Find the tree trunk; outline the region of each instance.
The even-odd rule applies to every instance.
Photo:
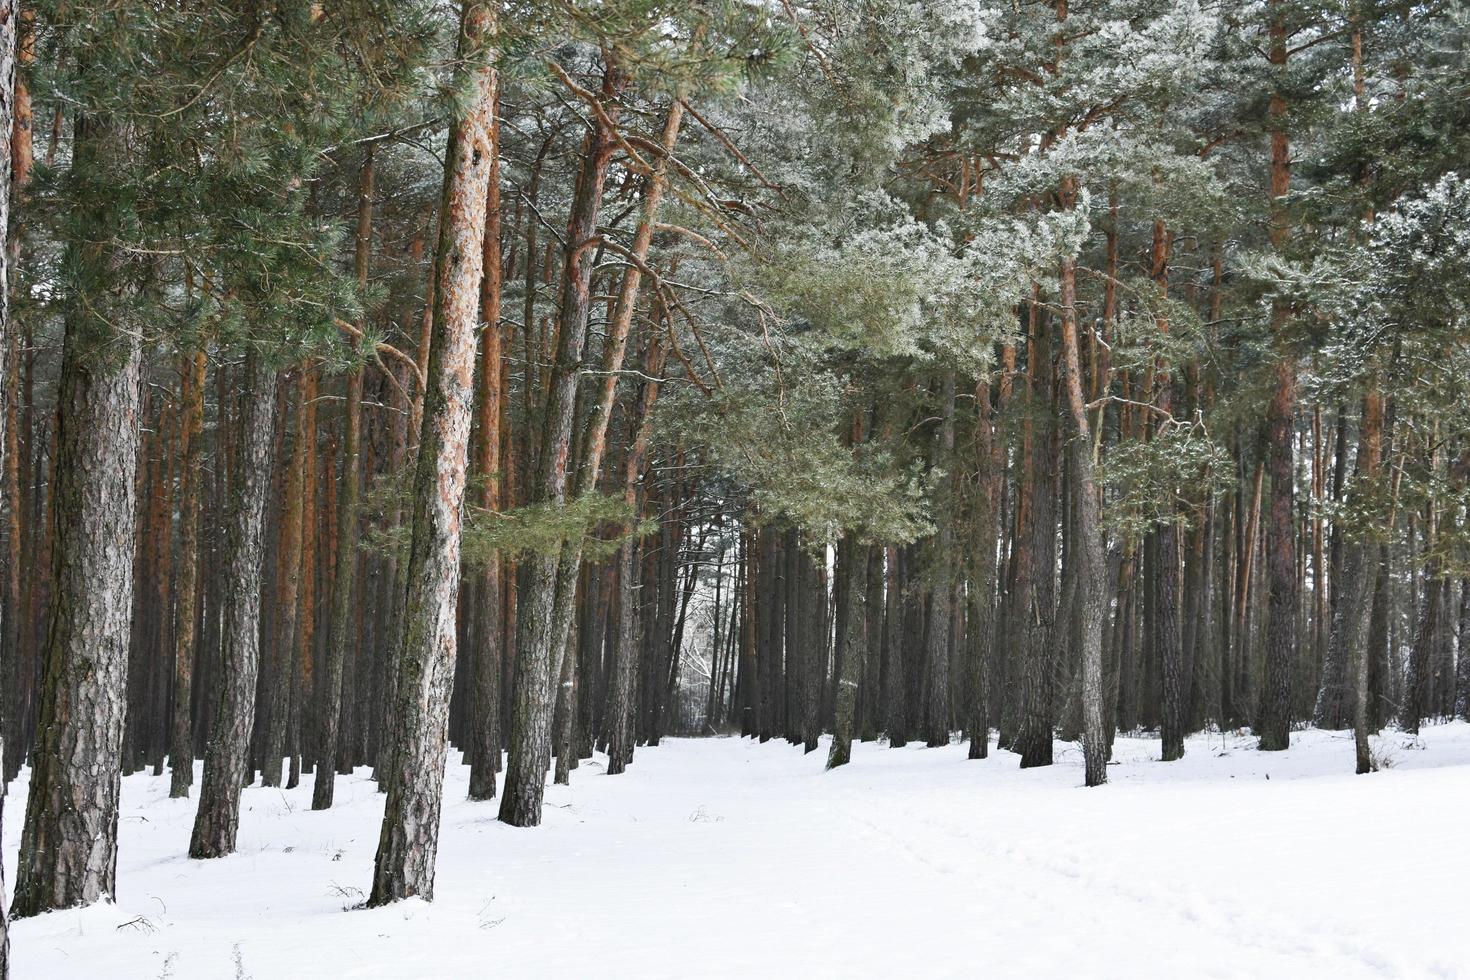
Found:
[[[436,257],[437,280],[425,407],[414,492],[413,532],[406,578],[406,600],[394,693],[397,744],[391,754],[385,789],[387,796],[369,905],[380,905],[415,896],[432,899],[446,748],[446,731],[457,638],[456,610],[460,579],[460,533],[464,494],[489,182],[496,153],[494,70],[486,60],[496,24],[489,7],[466,4],[462,11],[460,55],[473,65],[464,112],[451,129]]]
[[[244,390],[239,400],[239,427],[223,559],[221,649],[211,736],[206,746],[201,793],[189,849],[192,858],[214,858],[234,853],[238,828],[241,790],[247,776],[259,665],[260,607],[265,544],[264,513],[269,490],[276,407],[276,374],[253,352],[246,357]]]
[[[954,588],[950,572],[953,559],[953,510],[944,507],[937,516],[938,529],[934,538],[935,580],[932,591],[931,616],[926,655],[928,697],[925,704],[924,729],[926,744],[930,747],[945,746],[949,741],[950,622],[953,616]],[[936,466],[953,474],[955,430],[955,371],[946,370],[941,382],[941,419],[938,437]],[[955,493],[955,482],[951,474],[947,496]]]
[[[494,798],[500,761],[500,715],[503,623],[501,613],[503,599],[501,558],[492,555],[476,578],[470,635],[475,646],[472,659],[470,771],[469,800],[488,800]],[[482,266],[481,319],[485,323],[480,360],[480,396],[478,404],[479,446],[478,471],[484,481],[481,505],[492,512],[503,509],[501,434],[505,411],[501,361],[504,341],[500,319],[502,284],[500,171],[498,157],[492,161],[487,194]],[[498,100],[498,78],[491,73],[492,99]],[[495,122],[497,147],[499,118]]]
[[[285,469],[277,555],[275,619],[269,663],[269,674],[265,679],[268,693],[261,774],[262,784],[268,787],[281,787],[293,680],[296,669],[293,656],[299,615],[303,560],[304,486],[306,459],[308,403],[312,386],[312,367],[303,362],[297,378],[296,417],[290,457]]]
[[[0,474],[4,474],[4,489],[11,512],[9,552],[11,558],[6,571],[6,594],[0,601],[0,656],[18,657],[19,649],[10,643],[13,632],[9,617],[18,617],[18,587],[19,565],[15,559],[19,533],[18,494],[15,421],[18,386],[14,384],[12,326],[8,304],[10,250],[8,242],[12,168],[3,165],[12,156],[12,126],[17,130],[15,144],[29,153],[30,104],[24,85],[17,87],[15,58],[18,4],[13,0],[0,0],[0,458]],[[16,703],[11,688],[19,674],[0,671],[0,709],[9,723],[0,728],[0,825],[3,825],[4,790],[10,771],[6,751],[6,737],[14,735],[13,712]],[[4,866],[0,859],[0,980],[8,980],[10,959]],[[18,183],[24,182],[24,168],[14,168],[20,171]],[[23,108],[16,105],[16,95],[24,102]]]
[[[1015,611],[1022,619],[1021,627],[1024,640],[1024,660],[1020,682],[1021,720],[1016,747],[1021,756],[1021,768],[1049,765],[1053,762],[1053,726],[1050,669],[1055,608],[1056,524],[1054,515],[1055,493],[1056,424],[1051,401],[1052,361],[1038,303],[1033,302],[1033,324],[1028,353],[1028,368],[1032,407],[1040,423],[1030,439],[1032,472],[1027,490],[1029,519],[1025,524],[1027,561],[1017,572],[1020,600]]]
[[[1278,296],[1272,303],[1271,329],[1277,344],[1274,388],[1267,417],[1267,469],[1271,484],[1266,535],[1269,588],[1269,629],[1260,715],[1260,750],[1281,751],[1288,747],[1292,704],[1293,669],[1297,653],[1297,633],[1300,604],[1296,572],[1296,531],[1293,519],[1294,477],[1295,363],[1283,337],[1291,315],[1288,299]],[[1283,202],[1290,188],[1290,153],[1286,128],[1286,97],[1279,91],[1273,91],[1269,101],[1270,159],[1270,237],[1273,248],[1283,249],[1289,235],[1289,219]],[[1281,71],[1287,62],[1287,31],[1281,6],[1285,0],[1269,0],[1270,32],[1269,61]]]
[[[590,251],[601,206],[607,168],[616,146],[613,133],[600,118],[587,133],[582,150],[582,162],[565,235],[556,357],[549,382],[533,501],[560,506],[566,502],[577,389],[587,334],[593,264]],[[558,550],[528,557],[524,588],[519,597],[516,678],[507,769],[499,819],[514,826],[538,826],[546,772],[549,765],[554,678],[565,643],[557,616],[561,556]],[[610,104],[623,85],[621,74],[610,64],[605,71],[602,98]]]
[[[1434,714],[1432,702],[1432,663],[1443,607],[1438,562],[1431,558],[1424,569],[1422,609],[1410,655],[1410,664],[1405,700],[1400,722],[1405,732],[1418,735],[1423,719]],[[1435,534],[1432,520],[1426,528],[1425,551],[1434,547]]]
[[[199,349],[185,361],[184,392],[180,437],[183,473],[180,494],[180,541],[178,559],[174,693],[170,756],[171,766],[170,798],[186,798],[192,783],[194,751],[193,733],[191,725],[192,681],[197,650],[197,588],[199,564],[199,537],[201,510],[202,438],[207,361],[206,353]]]
[[[845,635],[837,668],[837,687],[834,732],[826,767],[830,769],[849,763],[860,667],[865,658],[867,578],[868,562],[867,548],[849,536],[842,568],[846,578],[846,598],[844,614],[840,627]]]
[[[637,547],[630,528],[619,548],[617,609],[618,628],[612,661],[609,703],[607,707],[608,751],[608,775],[621,774],[632,759],[634,735],[634,697],[638,643],[638,615],[635,586]],[[646,378],[640,401],[638,428],[624,464],[624,500],[635,523],[640,512],[641,496],[639,488],[651,426],[651,411],[657,397],[663,362],[662,348],[658,338],[652,338],[645,359]]]
[[[1081,694],[1085,783],[1089,787],[1105,783],[1108,743],[1104,727],[1102,649],[1102,632],[1105,613],[1106,563],[1099,517],[1099,491],[1094,477],[1090,423],[1083,393],[1077,334],[1075,295],[1075,258],[1063,258],[1059,277],[1063,373],[1067,400],[1074,428],[1071,450],[1078,572],[1075,599],[1080,615]],[[1071,184],[1069,180],[1062,191],[1067,194]]]
[[[318,376],[316,367],[308,364],[304,369],[303,397],[301,406],[302,482],[299,593],[295,629],[289,644],[290,696],[286,730],[286,751],[289,758],[288,789],[299,785],[302,767],[303,743],[302,722],[305,701],[309,694],[313,663],[316,610],[316,556],[318,551],[317,458],[317,416]]]
[[[44,676],[30,790],[20,851],[13,914],[21,916],[98,901],[114,895],[121,757],[126,691],[136,523],[136,479],[139,433],[141,347],[138,336],[77,318],[67,321],[59,391],[50,628],[44,651]]]
[[[351,639],[352,603],[358,568],[358,527],[357,506],[360,478],[361,406],[363,387],[362,367],[356,364],[347,378],[344,411],[344,447],[337,520],[338,538],[323,685],[320,758],[314,778],[312,810],[320,810],[332,807],[336,774],[343,755],[340,744],[344,670]],[[367,288],[371,243],[375,166],[374,145],[369,143],[361,171],[355,256],[355,269],[360,290]]]
[[[906,745],[909,731],[904,688],[904,657],[902,648],[903,590],[907,583],[900,573],[901,561],[900,548],[889,545],[885,550],[886,575],[888,586],[885,598],[882,668],[883,678],[884,726],[891,748],[900,748]]]
[[[1456,667],[1454,705],[1454,716],[1470,722],[1470,577],[1463,577],[1460,583],[1460,599],[1459,618],[1457,630],[1458,638],[1458,656]]]

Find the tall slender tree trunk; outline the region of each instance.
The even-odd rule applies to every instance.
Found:
[[[286,789],[299,785],[302,768],[303,744],[302,720],[305,713],[305,701],[309,694],[314,662],[314,637],[316,617],[316,558],[318,551],[318,531],[317,398],[319,389],[317,368],[309,363],[304,369],[303,396],[301,406],[302,482],[299,593],[295,628],[288,645],[290,672],[290,694],[285,747],[290,761]]]
[[[581,441],[581,459],[576,472],[573,494],[578,497],[595,492],[606,447],[606,436],[615,397],[617,382],[623,363],[664,188],[668,163],[681,129],[684,112],[684,104],[677,99],[671,105],[665,119],[660,152],[646,181],[642,212],[628,256],[630,262],[618,294],[604,350],[600,391]],[[553,651],[560,650],[564,659],[577,649],[570,639],[582,550],[581,538],[565,543],[558,564],[554,618]],[[665,685],[655,684],[649,709],[651,744],[656,744],[665,724],[664,715],[670,699],[664,696]],[[570,719],[576,671],[563,668],[557,707]],[[564,782],[567,774],[558,763],[557,781]],[[678,658],[677,642],[667,651],[671,658]],[[647,391],[656,398],[658,390],[656,385]],[[659,633],[660,642],[670,634]],[[651,412],[652,401],[643,406]],[[571,728],[565,731],[569,742]]]
[[[504,412],[502,353],[505,346],[500,319],[502,283],[500,170],[498,159],[492,160],[483,243],[481,316],[484,326],[480,359],[480,395],[478,404],[479,446],[478,470],[484,482],[480,504],[490,512],[503,508],[501,435]],[[502,562],[498,556],[491,556],[475,580],[475,603],[470,634],[476,646],[472,660],[470,782],[468,794],[471,800],[488,800],[495,796],[500,757],[502,647]],[[498,78],[491,72],[492,98],[498,100]]]
[[[1181,562],[1180,532],[1178,522],[1171,515],[1153,532],[1152,565],[1149,576],[1153,611],[1150,623],[1153,656],[1157,660],[1161,691],[1160,729],[1163,761],[1176,761],[1184,755],[1184,730],[1187,723],[1186,701],[1189,682],[1185,665],[1185,652],[1179,616],[1179,574]],[[1161,299],[1168,302],[1168,273],[1172,247],[1172,235],[1160,219],[1153,224],[1151,276],[1158,286]],[[1159,363],[1155,369],[1156,402],[1160,416],[1159,432],[1169,422],[1174,409],[1174,383],[1166,365]],[[1168,335],[1170,325],[1162,306],[1154,321],[1160,333]]]
[[[1259,748],[1265,752],[1288,748],[1300,602],[1296,570],[1296,530],[1293,518],[1294,482],[1294,430],[1296,407],[1296,376],[1294,358],[1284,337],[1291,315],[1288,299],[1278,296],[1272,303],[1271,329],[1277,345],[1274,387],[1267,416],[1267,468],[1270,484],[1266,545],[1270,617],[1260,715],[1261,725]],[[1284,93],[1273,90],[1268,107],[1270,142],[1270,218],[1269,235],[1273,249],[1284,250],[1291,231],[1284,199],[1290,190],[1291,166]],[[1284,71],[1288,55],[1284,0],[1269,0],[1269,60],[1275,71]]]
[[[1090,787],[1106,783],[1106,767],[1109,751],[1104,724],[1102,640],[1106,595],[1106,560],[1099,518],[1100,496],[1094,474],[1090,422],[1083,392],[1077,332],[1075,288],[1075,258],[1063,258],[1059,274],[1062,360],[1066,397],[1074,428],[1070,449],[1073,477],[1071,481],[1077,539],[1074,543],[1078,566],[1076,602],[1080,621],[1081,696],[1085,784]],[[1064,183],[1063,197],[1070,206],[1071,180]]]
[[[259,665],[260,606],[265,554],[265,504],[269,495],[276,408],[276,372],[253,351],[246,356],[242,393],[238,400],[239,426],[226,526],[221,587],[221,644],[211,734],[206,745],[201,793],[189,849],[192,858],[214,858],[234,853],[238,830],[241,790],[247,778]]]
[[[987,378],[976,386],[976,452],[979,471],[973,550],[969,560],[972,570],[966,635],[969,703],[964,719],[969,742],[968,759],[987,759],[990,723],[989,706],[990,669],[996,630],[996,561],[999,508],[1003,474],[1002,447],[996,427],[990,384]]]
[[[608,707],[608,775],[622,774],[632,757],[634,736],[634,695],[638,645],[635,577],[637,573],[636,542],[629,532],[620,545],[618,561],[618,630],[615,641]],[[638,428],[625,460],[623,486],[624,500],[635,522],[641,506],[640,482],[644,467],[652,419],[651,413],[657,397],[663,362],[662,348],[659,338],[651,338],[645,358],[646,379],[640,401]],[[752,673],[748,681],[755,681]]]
[[[736,690],[740,711],[741,737],[758,737],[758,722],[759,694],[757,684],[757,627],[756,596],[758,589],[758,563],[757,534],[747,526],[742,528],[740,543],[740,567],[742,578],[740,596],[739,662],[736,677]]]
[[[333,805],[336,772],[345,755],[340,744],[344,676],[348,650],[352,643],[352,606],[358,566],[358,525],[357,506],[360,479],[361,405],[363,389],[363,368],[356,364],[347,377],[344,410],[344,448],[337,517],[338,539],[323,683],[320,760],[314,776],[312,810],[328,809]],[[354,264],[360,290],[366,290],[371,254],[375,167],[375,145],[368,145],[360,175],[358,213]],[[356,337],[352,338],[356,355],[361,356]]]
[[[931,621],[926,652],[928,688],[924,718],[924,734],[928,747],[944,746],[949,743],[950,657],[950,623],[953,615],[954,587],[951,572],[953,557],[953,512],[947,508],[939,515],[934,547],[936,577],[932,592]],[[937,449],[937,467],[952,473],[954,465],[955,427],[955,371],[946,370],[941,382],[941,417]],[[949,494],[955,493],[954,481],[951,475]]]
[[[264,681],[269,693],[266,708],[261,777],[264,787],[282,786],[291,697],[297,667],[293,658],[298,618],[301,614],[301,592],[303,557],[304,487],[306,462],[308,402],[311,396],[312,367],[302,362],[296,381],[296,414],[289,461],[285,468],[278,541],[273,638],[269,658],[270,672]]]
[[[1024,658],[1020,680],[1021,717],[1017,743],[1022,768],[1049,765],[1053,762],[1053,725],[1050,669],[1055,616],[1056,523],[1054,514],[1056,426],[1052,402],[1052,359],[1038,304],[1033,302],[1033,326],[1027,355],[1031,403],[1040,423],[1029,439],[1031,472],[1026,490],[1028,519],[1017,527],[1024,528],[1026,561],[1017,567],[1019,601],[1015,608],[1024,644]]]
[[[882,668],[883,680],[884,726],[891,748],[900,748],[906,745],[909,732],[904,683],[904,666],[905,660],[902,642],[903,590],[906,583],[901,571],[900,548],[889,545],[885,550],[885,576],[888,584],[885,599]]]
[[[182,474],[180,493],[180,540],[177,564],[178,569],[174,677],[174,695],[170,755],[171,769],[170,798],[187,798],[193,775],[194,745],[192,725],[192,682],[197,651],[197,609],[203,449],[204,389],[207,379],[207,355],[199,349],[184,360],[184,395],[180,431]]]
[[[0,0],[0,457],[0,474],[4,474],[6,500],[12,510],[10,529],[10,560],[6,572],[6,594],[0,601],[0,656],[18,657],[20,650],[9,642],[14,632],[7,617],[18,617],[19,567],[14,554],[18,536],[18,494],[11,491],[16,465],[15,400],[19,388],[12,383],[14,364],[13,328],[9,314],[8,297],[11,249],[8,242],[12,168],[5,164],[12,159],[12,131],[17,130],[15,143],[29,151],[30,105],[24,86],[17,86],[15,65],[18,4],[15,0]],[[0,980],[8,980],[10,960],[4,865],[0,859]],[[6,736],[13,736],[13,723],[0,728],[0,825],[3,825],[4,790],[10,771],[6,751]],[[0,710],[9,722],[16,703],[9,686],[15,683],[19,672],[0,671]],[[25,101],[24,109],[16,105],[16,95]]]
[[[592,251],[608,165],[617,144],[605,118],[598,118],[588,132],[582,148],[581,163],[565,236],[556,354],[549,379],[535,484],[532,488],[534,502],[559,505],[566,502],[577,390],[586,340],[593,266]],[[539,826],[546,771],[549,765],[554,681],[565,646],[565,633],[558,628],[560,550],[527,558],[524,585],[519,595],[516,675],[507,770],[498,819],[515,826]],[[601,99],[610,104],[623,85],[623,77],[613,65],[606,66]]]
[[[1431,557],[1426,563],[1423,571],[1422,606],[1410,654],[1406,692],[1400,722],[1405,732],[1418,735],[1423,719],[1435,715],[1432,695],[1434,650],[1443,614],[1442,590],[1440,586],[1439,562]],[[1435,546],[1437,537],[1436,516],[1431,501],[1425,529],[1425,551],[1430,552]],[[1415,601],[1411,591],[1410,603]]]
[[[1382,570],[1379,566],[1380,546],[1355,537],[1346,544],[1343,584],[1339,589],[1332,643],[1346,645],[1352,664],[1353,686],[1353,725],[1357,774],[1366,774],[1374,769],[1369,738],[1373,722],[1370,701],[1370,678],[1374,656],[1371,643],[1374,597]],[[1383,397],[1377,390],[1371,388],[1364,398],[1356,471],[1357,478],[1367,483],[1377,478],[1381,468],[1383,445]],[[1351,635],[1341,639],[1338,635],[1340,628]],[[1352,590],[1351,596],[1341,593],[1344,587]]]
[[[426,381],[426,404],[415,479],[413,529],[406,580],[406,600],[394,694],[397,744],[390,754],[385,807],[369,904],[380,905],[415,896],[433,898],[450,692],[457,646],[457,603],[460,580],[460,534],[465,483],[489,184],[496,152],[494,68],[487,59],[495,28],[494,11],[487,5],[467,3],[462,7],[459,52],[465,61],[469,96],[451,130],[436,252],[437,283],[433,311],[433,337]]]
[[[1454,716],[1470,722],[1470,577],[1462,577],[1460,584],[1460,605],[1457,631],[1458,641],[1455,683]]]

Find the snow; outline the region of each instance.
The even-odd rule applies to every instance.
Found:
[[[1022,772],[1010,752],[967,762],[964,748],[856,746],[851,766],[826,774],[825,753],[736,739],[674,740],[639,752],[628,774],[609,779],[595,761],[574,772],[572,787],[550,787],[543,827],[515,830],[495,821],[495,804],[466,802],[467,768],[449,766],[435,901],[353,910],[370,878],[382,805],[365,770],[339,779],[335,809],[311,813],[309,778],[298,790],[246,789],[238,855],[206,863],[184,857],[195,802],[167,800],[168,778],[139,774],[124,779],[117,902],[19,921],[11,928],[15,978],[527,977],[963,976],[1092,977],[1470,977],[1470,933],[1464,885],[1470,878],[1470,724],[1428,727],[1420,740],[1390,732],[1376,742],[1392,767],[1371,776],[1352,776],[1352,740],[1345,732],[1296,732],[1288,753],[1259,754],[1247,735],[1193,736],[1181,763],[1159,763],[1157,740],[1119,739],[1107,788],[1083,790],[1078,747],[1058,742],[1056,766]],[[25,787],[24,773],[5,803],[4,862],[12,882]]]

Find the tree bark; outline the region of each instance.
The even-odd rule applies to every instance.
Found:
[[[318,369],[309,363],[305,366],[301,410],[302,478],[300,567],[295,629],[289,640],[290,697],[287,717],[285,746],[290,765],[285,788],[293,788],[299,785],[303,762],[303,719],[314,666],[314,637],[316,617],[316,558],[318,551],[318,502],[317,425]]]
[[[1277,346],[1274,387],[1267,418],[1267,469],[1271,484],[1266,535],[1269,606],[1269,627],[1260,715],[1260,750],[1283,750],[1288,748],[1300,602],[1296,573],[1296,530],[1293,519],[1294,481],[1294,429],[1296,406],[1296,376],[1294,359],[1283,337],[1291,315],[1289,302],[1282,296],[1272,302],[1271,330]],[[1286,122],[1287,105],[1284,93],[1274,90],[1269,101],[1270,163],[1270,238],[1273,249],[1283,250],[1289,236],[1289,219],[1283,202],[1290,189],[1291,165]],[[1287,29],[1282,8],[1284,0],[1269,0],[1270,63],[1281,71],[1287,62]]]
[[[472,660],[470,782],[468,794],[470,800],[491,800],[496,794],[496,775],[500,767],[501,687],[504,625],[501,614],[503,599],[501,558],[492,555],[475,580],[475,604],[470,633],[476,646]],[[501,433],[505,411],[502,383],[502,352],[505,346],[500,317],[502,285],[500,169],[498,157],[491,162],[483,243],[481,313],[484,328],[480,361],[480,396],[478,405],[479,445],[478,470],[484,482],[481,505],[492,512],[503,509]],[[498,100],[498,77],[491,71],[492,99]]]
[[[17,462],[15,429],[17,386],[12,383],[14,348],[11,341],[13,331],[8,304],[9,271],[11,251],[8,242],[12,168],[4,164],[13,156],[12,129],[23,130],[13,142],[29,150],[30,106],[24,86],[17,86],[15,64],[18,3],[14,0],[0,0],[0,403],[0,473],[4,473],[6,498],[11,510],[9,565],[6,574],[6,594],[0,602],[0,656],[18,657],[19,650],[10,643],[13,627],[6,617],[18,617],[18,578],[20,571],[15,557],[18,540],[18,482],[14,495],[11,490]],[[8,980],[10,960],[4,865],[0,859],[0,980]],[[6,737],[15,731],[12,723],[0,728],[0,826],[3,826],[4,790],[10,771],[6,751]],[[10,687],[18,676],[0,671],[0,708],[9,723],[15,702]],[[16,95],[25,101],[24,109],[16,105]]]
[[[1055,609],[1056,523],[1054,515],[1056,426],[1051,397],[1053,367],[1038,303],[1032,302],[1033,328],[1027,353],[1031,404],[1040,424],[1030,438],[1030,473],[1026,492],[1027,519],[1018,526],[1018,537],[1024,529],[1024,563],[1017,563],[1018,601],[1015,611],[1020,620],[1025,652],[1020,682],[1021,716],[1016,748],[1021,756],[1021,768],[1049,765],[1053,762],[1053,719],[1051,711],[1051,647]]]
[[[239,399],[239,426],[223,558],[221,648],[211,736],[206,746],[201,792],[189,849],[191,858],[219,858],[234,852],[238,830],[241,790],[247,777],[259,665],[260,603],[265,554],[264,515],[272,466],[276,402],[276,374],[259,355],[253,352],[246,356],[244,390]]]
[[[608,166],[617,144],[607,123],[600,117],[588,132],[582,148],[581,165],[565,235],[556,356],[549,381],[533,501],[561,505],[567,500],[569,459],[575,418],[576,397],[586,339],[593,265],[591,254]],[[554,679],[566,641],[558,627],[560,551],[528,557],[524,586],[519,596],[515,686],[507,770],[498,819],[514,826],[539,826],[546,771],[549,766]],[[610,64],[604,74],[602,98],[610,103],[623,84],[622,75]]]
[[[182,467],[176,616],[174,694],[170,755],[171,767],[170,798],[187,798],[192,782],[194,753],[192,723],[192,682],[197,651],[197,606],[203,445],[204,388],[207,378],[207,357],[202,349],[185,359],[184,394],[180,434]]]
[[[635,577],[637,573],[636,543],[630,527],[619,548],[618,583],[618,630],[615,642],[608,708],[608,775],[621,774],[632,759],[634,734],[634,693],[638,646]],[[651,412],[657,398],[663,362],[662,347],[658,338],[652,338],[645,359],[645,380],[640,402],[638,429],[624,464],[624,500],[635,522],[641,508],[640,481],[644,466],[651,425]]]
[[[847,595],[841,628],[846,636],[840,647],[841,654],[837,669],[837,685],[834,732],[826,766],[829,770],[849,763],[851,755],[851,743],[861,664],[865,661],[867,577],[868,563],[867,548],[850,536],[846,544],[846,555],[842,565],[847,581],[845,586]]]
[[[1084,764],[1086,785],[1090,787],[1105,783],[1108,743],[1104,726],[1102,651],[1102,632],[1105,613],[1106,563],[1099,519],[1100,496],[1094,475],[1090,423],[1083,393],[1077,333],[1075,289],[1075,258],[1063,258],[1059,274],[1062,352],[1062,363],[1067,401],[1074,427],[1070,448],[1073,476],[1071,483],[1075,513],[1077,561],[1076,600],[1081,626],[1080,645]]]
[[[136,476],[139,436],[141,340],[77,310],[67,319],[60,377],[53,516],[55,522],[49,630],[44,649],[44,675],[29,797],[19,857],[13,915],[26,916],[53,909],[88,904],[114,895],[118,812],[136,529]],[[109,135],[79,120],[74,166],[103,166],[98,147]],[[106,262],[96,246],[73,244],[85,263]]]
[[[1458,657],[1456,665],[1454,715],[1464,720],[1470,721],[1470,577],[1462,577],[1460,584],[1460,604],[1458,628]]]
[[[976,388],[976,454],[979,471],[973,551],[970,558],[971,578],[969,617],[966,631],[969,703],[964,721],[969,741],[968,759],[988,758],[990,665],[995,639],[996,617],[996,559],[1000,497],[1003,491],[1003,448],[997,427],[989,380],[983,378]]]
[[[269,694],[264,715],[266,727],[261,768],[262,785],[269,787],[281,786],[293,681],[296,668],[293,655],[300,607],[303,559],[304,487],[306,459],[308,403],[312,386],[312,367],[304,362],[299,368],[296,384],[296,414],[289,461],[285,468],[277,554],[275,620],[266,683]]]
[[[954,602],[954,587],[951,575],[953,556],[953,508],[942,507],[937,519],[938,529],[934,538],[935,580],[932,591],[931,620],[926,653],[927,687],[924,721],[925,743],[930,747],[945,746],[949,741],[950,624]],[[941,382],[941,418],[937,449],[937,468],[949,471],[947,496],[952,496],[956,490],[953,476],[955,435],[955,371],[946,370]]]
[[[496,155],[494,70],[487,59],[496,24],[490,7],[468,3],[462,8],[459,52],[467,65],[470,99],[451,130],[436,258],[437,275],[427,396],[414,491],[413,533],[406,579],[406,601],[395,686],[397,744],[390,754],[384,814],[369,905],[380,905],[415,896],[432,900],[444,768],[449,701],[456,652],[461,530],[488,196],[492,165]]]
[[[338,538],[323,685],[320,760],[314,776],[312,810],[329,809],[333,804],[336,772],[343,756],[340,731],[345,665],[351,642],[352,603],[358,570],[358,500],[360,477],[361,410],[363,387],[362,367],[356,364],[347,377],[344,411],[344,448],[337,517]],[[369,143],[360,176],[357,234],[354,260],[359,289],[366,290],[371,249],[375,164],[375,147]],[[352,339],[355,353],[361,357],[356,338]]]

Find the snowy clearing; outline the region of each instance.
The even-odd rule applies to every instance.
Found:
[[[628,775],[604,778],[599,761],[574,772],[573,786],[548,789],[545,826],[521,831],[495,822],[495,805],[465,802],[466,767],[450,766],[434,902],[351,911],[370,879],[382,803],[365,771],[339,781],[336,809],[313,814],[309,779],[297,790],[246,789],[238,855],[200,863],[184,856],[195,803],[167,800],[168,778],[136,775],[124,779],[117,903],[19,921],[12,930],[14,975],[21,978],[116,978],[592,976],[1470,977],[1470,844],[1470,724],[1427,728],[1421,741],[1388,733],[1377,742],[1392,768],[1370,777],[1354,777],[1350,733],[1296,732],[1289,753],[1258,754],[1250,737],[1194,735],[1180,764],[1159,763],[1157,741],[1119,738],[1108,788],[1083,790],[1078,747],[1059,742],[1057,766],[1022,772],[1007,751],[971,763],[960,744],[937,750],[856,745],[852,766],[823,773],[825,753],[735,739],[676,740],[640,752]],[[6,803],[4,863],[13,870],[25,789],[24,772]]]

